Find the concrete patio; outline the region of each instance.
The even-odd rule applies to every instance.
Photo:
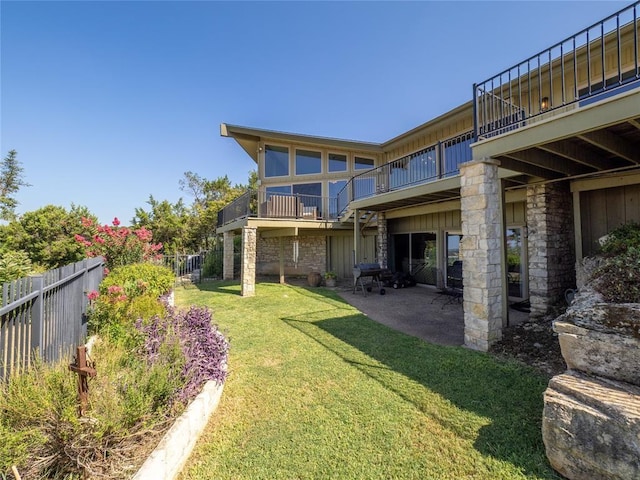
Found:
[[[462,300],[443,294],[436,287],[426,286],[419,286],[398,289],[386,288],[386,295],[379,295],[377,287],[365,297],[361,291],[353,292],[350,286],[343,285],[336,287],[337,293],[347,302],[359,310],[373,320],[405,333],[422,339],[428,342],[443,345],[459,346],[464,344],[464,325]],[[528,313],[509,308],[509,322],[511,326],[528,320]]]

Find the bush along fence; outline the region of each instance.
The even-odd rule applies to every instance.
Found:
[[[87,331],[87,310],[88,304],[87,293],[97,289],[104,275],[104,263],[102,257],[88,259],[40,274],[12,281],[2,285],[2,301],[0,311],[0,380],[14,373],[18,373],[29,366],[38,353],[44,362],[55,362],[66,356],[70,356],[73,350],[86,339]]]

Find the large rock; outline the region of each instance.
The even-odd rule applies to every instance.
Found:
[[[569,307],[564,314],[558,317],[557,321],[571,323],[587,329],[604,333],[610,333],[640,339],[640,304],[634,303],[620,304],[604,302],[600,294],[585,286],[577,294]]]
[[[545,394],[542,433],[547,455],[553,468],[566,477],[573,480],[621,480],[640,479],[640,388],[626,383],[592,377],[576,372],[569,372],[552,378]]]
[[[640,339],[635,337],[627,336],[617,333],[611,333],[592,330],[565,321],[556,321],[553,328],[558,334],[558,338],[563,357],[569,369],[576,370],[603,377],[627,382],[640,386]]]

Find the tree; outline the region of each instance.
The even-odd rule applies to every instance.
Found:
[[[14,150],[10,150],[7,155],[0,164],[0,219],[9,221],[15,218],[15,209],[18,203],[14,195],[22,187],[31,185],[24,181],[23,174],[24,170],[17,158],[17,152]]]
[[[191,233],[193,238],[193,243],[198,244],[201,248],[208,249],[216,228],[219,211],[226,205],[250,189],[257,189],[257,171],[252,171],[249,175],[249,185],[240,184],[232,185],[227,175],[209,181],[195,173],[189,171],[184,173],[184,179],[179,181],[180,189],[193,196],[194,200],[192,207],[193,220]]]
[[[192,220],[190,212],[181,199],[177,203],[173,204],[166,200],[158,201],[151,194],[147,203],[151,208],[149,212],[141,208],[136,208],[134,217],[131,221],[133,228],[146,228],[152,231],[154,241],[162,243],[163,247],[163,253],[169,255],[180,252],[197,250],[198,247],[192,244],[190,232],[190,224]]]
[[[60,206],[48,205],[37,210],[25,213],[19,219],[15,219],[1,229],[0,238],[5,252],[18,251],[25,251],[34,267],[46,270],[56,268],[85,259],[84,248],[75,239],[75,235],[90,235],[92,231],[83,224],[83,218],[90,218],[96,223],[96,217],[90,213],[86,207],[72,205],[69,211]]]

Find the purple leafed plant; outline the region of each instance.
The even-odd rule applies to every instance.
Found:
[[[144,325],[139,321],[136,325],[138,329],[144,336],[144,351],[150,364],[155,363],[161,354],[161,345],[168,340],[171,333],[177,334],[184,359],[184,365],[181,373],[184,380],[183,386],[176,394],[176,399],[181,402],[186,403],[197,395],[205,382],[213,380],[220,384],[224,383],[227,373],[227,360],[229,348],[229,343],[225,337],[212,322],[211,312],[207,308],[192,306],[188,311],[180,310],[168,307],[164,318],[154,317]]]
[[[224,383],[227,373],[227,361],[229,346],[228,341],[212,322],[211,312],[207,308],[193,306],[187,311],[179,312],[176,316],[176,324],[185,358],[183,373],[186,383],[178,396],[180,400],[187,401],[195,396],[206,381],[213,380],[220,384]]]

